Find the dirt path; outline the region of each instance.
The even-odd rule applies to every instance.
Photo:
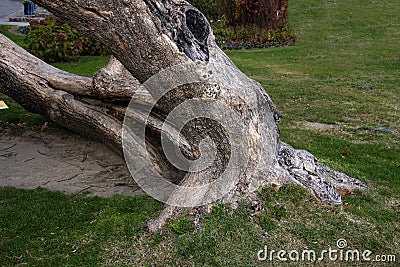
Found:
[[[144,194],[136,185],[129,182],[129,173],[122,159],[113,153],[101,143],[92,141],[65,130],[52,130],[50,131],[26,132],[20,136],[12,136],[5,134],[0,134],[0,186],[11,186],[19,188],[33,188],[40,187],[72,194],[79,194],[89,191],[89,195],[108,197],[115,194],[130,195]]]

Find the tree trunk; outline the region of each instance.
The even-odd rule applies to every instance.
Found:
[[[218,202],[235,203],[244,197],[252,196],[257,189],[266,185],[280,186],[285,183],[294,182],[311,189],[315,196],[326,203],[341,204],[337,188],[360,189],[365,187],[361,182],[346,175],[332,170],[321,164],[308,152],[294,149],[279,140],[279,120],[281,116],[273,103],[260,84],[241,73],[215,43],[211,28],[204,16],[187,2],[179,0],[138,0],[124,1],[100,0],[95,3],[89,0],[61,1],[37,0],[36,2],[84,33],[106,45],[114,56],[107,66],[90,79],[72,75],[56,69],[38,60],[0,34],[0,91],[10,96],[28,110],[45,115],[69,129],[102,141],[119,154],[124,154],[128,166],[135,181],[150,195],[167,204],[161,215],[148,223],[150,230],[157,231],[179,207],[203,207]],[[124,124],[110,114],[125,114]]]

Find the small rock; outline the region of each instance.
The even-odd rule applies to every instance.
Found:
[[[398,130],[396,128],[381,126],[380,127],[372,128],[371,130],[379,132],[394,132]]]
[[[258,212],[262,210],[262,206],[261,202],[257,201],[252,201],[251,203],[251,207],[254,212]]]
[[[372,85],[364,84],[362,85],[354,86],[353,88],[357,89],[368,90],[373,89],[373,86]]]

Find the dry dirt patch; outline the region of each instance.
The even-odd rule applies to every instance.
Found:
[[[305,121],[302,121],[297,123],[299,126],[300,124],[302,128],[314,130],[318,131],[335,130],[339,130],[340,128],[340,126],[335,124],[326,124],[322,123]]]
[[[130,195],[144,194],[136,185],[132,183],[123,159],[109,150],[106,146],[101,143],[90,140],[65,130],[53,130],[51,131],[26,132],[20,136],[12,136],[5,134],[0,134],[0,186],[10,186],[31,189],[39,187],[60,191],[71,194],[79,194],[88,190],[90,195],[108,197],[115,194]]]

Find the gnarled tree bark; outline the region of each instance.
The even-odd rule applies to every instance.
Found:
[[[0,34],[0,91],[11,97],[28,110],[44,115],[69,129],[102,141],[120,155],[125,154],[128,164],[138,168],[145,166],[149,153],[154,170],[171,182],[183,186],[179,189],[166,187],[167,205],[160,215],[148,223],[151,231],[158,230],[174,212],[178,203],[191,202],[186,206],[211,205],[215,203],[212,192],[205,190],[195,195],[184,195],[184,187],[199,186],[213,182],[231,166],[235,151],[246,156],[245,164],[238,169],[233,184],[225,184],[228,189],[218,188],[223,193],[217,200],[228,203],[234,203],[246,196],[251,196],[260,186],[271,185],[280,186],[285,183],[294,182],[311,189],[315,196],[326,203],[341,204],[341,198],[336,189],[361,189],[366,186],[359,181],[322,165],[308,152],[295,149],[279,140],[279,122],[281,115],[261,85],[242,74],[217,46],[209,24],[203,15],[194,7],[182,0],[101,0],[94,2],[90,0],[61,1],[37,0],[36,2],[84,33],[106,45],[113,55],[108,65],[95,74],[93,80],[66,73],[50,66],[18,47],[5,37]],[[197,160],[203,152],[202,141],[211,139],[215,145],[210,149],[213,155],[209,167],[195,171],[177,169],[163,149],[162,136],[186,158],[190,160]],[[188,72],[199,78],[195,82],[180,84],[160,97],[157,86],[149,86],[149,80],[163,71],[182,65],[192,67]],[[204,100],[207,104],[200,109],[201,114],[209,114],[208,119],[203,115],[186,123],[185,127],[178,128],[167,120],[168,115],[179,105],[190,99]],[[246,131],[246,142],[231,138],[230,134],[217,120],[220,111],[217,106],[209,105],[209,100],[224,105],[234,112]],[[126,112],[131,126],[137,124],[146,129],[145,143],[141,142],[142,136],[134,131],[125,131],[124,143],[122,133],[122,123],[111,114]],[[162,78],[165,86],[174,84],[174,79],[184,79],[178,75]],[[149,117],[144,111],[150,110]],[[147,170],[150,176],[156,175]],[[136,171],[133,175],[142,175]]]

